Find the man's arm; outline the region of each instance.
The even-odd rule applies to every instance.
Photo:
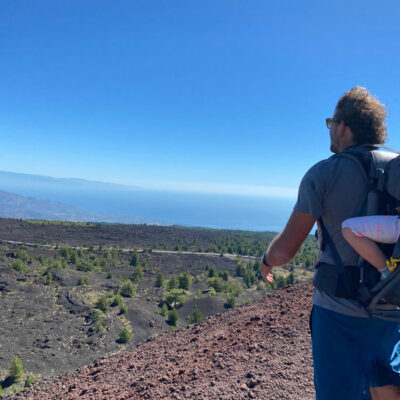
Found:
[[[310,232],[317,219],[311,215],[297,211],[293,211],[282,233],[275,238],[270,245],[267,251],[266,260],[269,266],[268,267],[263,263],[261,263],[261,276],[265,281],[267,275],[271,271],[273,266],[277,266],[285,264],[293,258],[304,241]]]

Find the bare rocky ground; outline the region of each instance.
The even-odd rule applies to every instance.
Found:
[[[264,238],[266,234],[270,241],[276,234],[268,233],[240,231],[194,228],[175,226],[137,225],[90,223],[70,223],[66,222],[57,224],[51,221],[10,219],[0,218],[0,238],[15,241],[39,243],[66,243],[77,246],[93,244],[97,245],[131,247],[148,247],[159,248],[184,245],[205,251],[214,240],[222,237],[236,237],[247,233],[251,237]]]
[[[89,365],[50,381],[39,380],[23,392],[9,398],[14,399],[46,400],[53,399],[71,400],[76,399],[106,400],[149,399],[231,399],[306,400],[314,398],[313,379],[309,328],[309,316],[311,304],[312,286],[309,281],[271,293],[255,302],[209,318],[200,323],[181,330],[162,334],[131,351],[108,358],[102,358]]]

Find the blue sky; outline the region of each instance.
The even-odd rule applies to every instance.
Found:
[[[400,149],[400,98],[399,94],[400,34],[399,1],[283,0],[279,2],[263,0],[162,0],[107,1],[99,0],[2,0],[0,4],[0,170],[64,177],[72,177],[169,189],[294,197],[301,177],[312,164],[329,156],[329,136],[323,120],[331,114],[339,96],[355,84],[365,86],[389,107],[388,129],[390,146]]]

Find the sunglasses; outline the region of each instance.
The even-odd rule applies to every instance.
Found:
[[[338,121],[333,118],[326,118],[326,127],[329,129],[331,129],[333,122],[337,123]]]

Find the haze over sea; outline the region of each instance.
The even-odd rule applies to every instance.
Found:
[[[202,194],[149,191],[138,191],[134,193],[102,193],[99,197],[95,197],[90,193],[81,193],[79,198],[71,194],[66,194],[65,201],[77,207],[97,212],[116,212],[129,215],[154,219],[166,223],[228,229],[281,231],[294,204],[293,199],[273,199],[243,196]]]
[[[57,192],[51,193],[37,189],[31,190],[17,190],[17,194],[34,197],[45,200],[59,201],[73,206],[79,209],[93,212],[110,213],[118,213],[152,219],[163,223],[226,229],[237,229],[261,231],[281,231],[295,203],[295,199],[266,198],[247,196],[206,194],[140,190],[130,191],[102,191],[83,190],[76,192],[58,190]]]
[[[295,197],[278,198],[273,197],[225,194],[197,193],[161,190],[151,190],[130,186],[119,185],[71,179],[57,179],[40,176],[10,173],[0,171],[0,189],[13,193],[42,200],[57,201],[74,207],[81,210],[99,213],[115,213],[138,217],[148,218],[163,223],[226,229],[260,230],[281,231],[295,203]]]
[[[86,208],[92,205],[92,210],[99,212],[108,212],[112,211],[134,216],[146,217],[168,223],[185,225],[229,229],[281,231],[294,204],[293,199],[273,199],[243,196],[182,193],[147,191],[132,193],[105,193],[99,198],[94,198],[88,193],[84,194],[79,200],[81,208]],[[70,196],[69,204],[78,200]]]

